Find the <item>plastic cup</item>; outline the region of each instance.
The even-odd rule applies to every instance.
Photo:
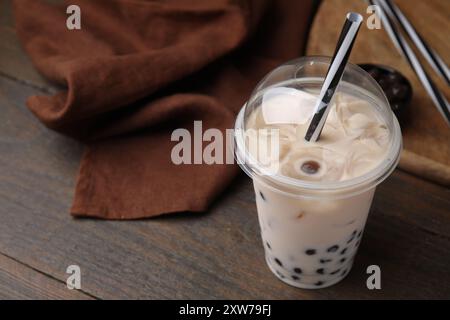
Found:
[[[316,91],[320,89],[331,59],[324,57],[304,57],[289,62],[273,70],[258,84],[250,98],[238,114],[235,125],[235,155],[240,166],[253,180],[258,215],[267,265],[279,279],[295,287],[310,289],[328,287],[342,280],[350,271],[361,240],[376,186],[389,176],[398,163],[402,144],[400,127],[382,90],[366,71],[353,64],[347,64],[343,77],[338,90],[357,96],[370,102],[389,130],[390,134],[386,157],[373,169],[361,176],[348,180],[333,182],[307,181],[295,179],[269,171],[251,159],[245,140],[246,121],[250,115],[260,104],[264,93],[277,87],[290,87],[298,89]]]

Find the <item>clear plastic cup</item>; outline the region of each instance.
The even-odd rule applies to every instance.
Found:
[[[355,95],[370,102],[389,130],[390,135],[386,157],[374,168],[362,175],[348,180],[333,182],[299,180],[275,173],[260,165],[250,157],[245,139],[246,120],[260,106],[262,97],[267,90],[279,87],[287,87],[316,92],[321,88],[331,59],[324,57],[304,57],[289,62],[270,72],[257,86],[248,101],[238,114],[235,125],[235,155],[240,166],[253,180],[262,239],[267,263],[272,272],[281,280],[293,286],[301,288],[321,288],[333,285],[341,280],[350,272],[356,252],[360,243],[376,186],[389,176],[398,163],[402,144],[400,127],[382,90],[367,72],[353,64],[347,64],[337,91]]]

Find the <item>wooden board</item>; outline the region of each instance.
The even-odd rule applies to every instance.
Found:
[[[79,264],[82,274],[82,296],[104,299],[136,298],[235,299],[325,299],[412,298],[423,299],[446,298],[450,297],[450,276],[448,272],[450,244],[450,195],[449,190],[397,170],[378,189],[365,234],[353,270],[346,279],[336,286],[321,290],[301,290],[290,287],[276,279],[265,265],[251,181],[243,175],[218,199],[210,210],[202,215],[185,213],[138,221],[102,221],[90,219],[72,219],[68,212],[72,198],[75,179],[83,146],[77,142],[46,129],[25,107],[25,99],[31,94],[44,94],[56,90],[39,76],[19,46],[13,27],[0,18],[0,145],[0,284],[1,298],[60,298],[67,297],[63,286],[67,277],[65,270],[69,264]],[[371,264],[379,264],[382,270],[382,291],[369,291],[366,287],[366,267]],[[0,0],[0,4],[6,4],[8,0]]]
[[[450,128],[435,107],[413,71],[405,60],[396,49],[384,29],[368,29],[365,23],[369,14],[366,13],[367,3],[361,0],[327,0],[322,2],[313,23],[308,42],[307,55],[332,55],[347,11],[360,12],[365,18],[351,54],[350,62],[357,63],[377,63],[395,67],[407,77],[413,86],[414,95],[409,109],[408,120],[402,128],[405,149],[400,164],[401,168],[425,178],[450,186]],[[396,3],[430,45],[440,54],[444,61],[450,63],[450,1],[444,0],[396,0]],[[427,65],[427,69],[446,96],[450,97],[450,88]]]
[[[0,300],[11,299],[18,300],[55,299],[57,300],[64,299],[79,300],[77,299],[87,300],[94,299],[78,290],[68,290],[65,283],[33,269],[8,257],[0,254]]]

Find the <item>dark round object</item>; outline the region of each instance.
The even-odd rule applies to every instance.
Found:
[[[332,259],[320,259],[320,263],[323,264],[327,263],[332,262]]]
[[[261,191],[259,192],[262,199],[263,200],[265,201],[266,200],[264,195]]]
[[[277,258],[274,258],[274,260],[278,265],[282,267],[283,266],[281,261]]]
[[[334,275],[338,273],[341,269],[338,269],[332,272],[330,272],[330,275]]]
[[[385,94],[394,113],[398,117],[400,121],[404,118],[410,102],[412,98],[412,87],[407,78],[403,76],[400,72],[391,67],[377,64],[359,64],[359,66],[371,75],[380,86]]]
[[[335,252],[339,249],[339,245],[334,245],[330,247],[327,249],[327,252]]]
[[[301,170],[306,173],[309,174],[315,174],[320,169],[320,165],[318,162],[311,160],[304,162],[301,166]]]

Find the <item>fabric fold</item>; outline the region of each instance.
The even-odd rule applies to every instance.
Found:
[[[79,0],[53,5],[41,0],[14,0],[14,9],[17,33],[37,69],[45,76],[66,88],[52,96],[32,96],[27,101],[28,108],[49,128],[82,140],[87,145],[81,163],[71,213],[75,216],[86,216],[110,219],[135,219],[173,212],[206,210],[219,193],[223,191],[237,173],[236,165],[218,164],[174,164],[171,158],[171,150],[177,142],[170,139],[176,128],[186,128],[193,138],[194,121],[202,121],[202,129],[216,128],[222,132],[233,127],[234,117],[260,78],[272,68],[285,61],[301,55],[311,13],[311,1],[220,0],[208,1],[184,0],[160,1],[138,0]],[[68,30],[66,26],[66,7],[75,4],[81,8],[81,30]]]

